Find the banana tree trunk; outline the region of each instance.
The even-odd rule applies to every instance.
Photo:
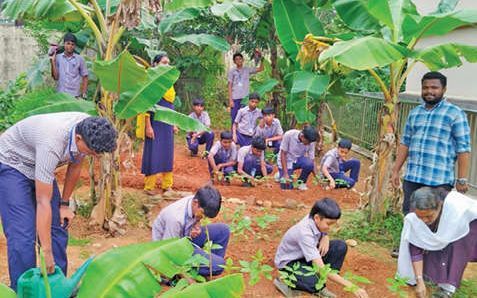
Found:
[[[371,188],[368,193],[370,211],[370,221],[374,222],[382,220],[386,216],[387,208],[392,202],[392,196],[389,187],[390,178],[392,170],[392,164],[396,146],[396,130],[398,109],[397,108],[397,94],[393,100],[386,102],[381,109],[379,117],[380,133],[380,138],[376,147],[371,168],[373,172],[370,183]]]

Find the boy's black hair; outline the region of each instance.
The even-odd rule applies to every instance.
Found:
[[[317,214],[322,218],[335,219],[339,219],[341,216],[341,210],[339,206],[335,200],[330,198],[325,197],[325,198],[316,201],[313,206],[309,214],[309,217],[312,218]]]
[[[347,149],[350,150],[352,146],[352,144],[351,140],[347,139],[341,139],[338,143],[338,147],[341,148]]]
[[[252,92],[254,93],[250,93],[249,96],[249,100],[254,99],[260,100],[260,95],[256,92]]]
[[[421,80],[421,84],[426,80],[436,79],[440,80],[442,87],[445,88],[447,84],[447,77],[441,73],[436,71],[433,71],[425,73]]]
[[[75,44],[77,43],[77,39],[75,35],[73,33],[69,32],[67,32],[64,37],[63,41],[65,42],[69,41],[75,43]]]
[[[116,149],[117,143],[117,132],[113,125],[106,118],[100,117],[88,117],[83,120],[77,124],[75,129],[75,133],[80,135],[87,146],[91,150],[97,153],[112,152]]]
[[[305,126],[302,131],[303,136],[310,142],[312,142],[319,141],[319,137],[318,134],[313,126]]]
[[[221,131],[220,138],[222,140],[226,139],[228,140],[232,140],[233,138],[233,136],[231,132],[229,131],[223,131],[222,133]]]
[[[264,138],[259,136],[252,138],[251,146],[259,150],[265,150],[266,148],[266,143]]]
[[[236,57],[241,57],[243,60],[243,55],[240,53],[238,52],[234,54],[233,56],[233,60],[234,62]]]
[[[153,63],[160,63],[160,61],[161,61],[163,57],[168,57],[167,53],[163,52],[161,53],[156,55],[153,60]]]
[[[207,185],[200,188],[195,194],[194,199],[198,200],[199,205],[204,211],[205,217],[212,218],[216,217],[220,210],[221,206],[221,202],[222,198],[220,193],[214,186]]]
[[[275,114],[273,107],[266,107],[262,110],[262,114],[265,115]]]
[[[195,98],[194,100],[193,98],[192,104],[193,106],[200,105],[204,105],[204,99],[202,98]]]

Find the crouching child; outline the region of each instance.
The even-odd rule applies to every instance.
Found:
[[[210,266],[201,266],[198,271],[201,276],[218,275],[224,271],[220,266],[225,264],[224,258],[229,240],[230,232],[229,228],[226,224],[220,223],[213,223],[206,226],[201,226],[201,221],[204,217],[211,218],[215,218],[219,213],[221,206],[221,195],[218,190],[211,186],[206,185],[198,190],[195,195],[185,197],[163,208],[153,223],[152,232],[152,240],[155,241],[178,237],[188,237],[194,246],[194,254],[199,254],[211,260]],[[214,244],[218,244],[221,248],[212,249],[211,257],[202,249],[207,241],[207,235],[206,230],[207,229],[209,238]]]
[[[251,145],[241,147],[238,151],[237,158],[237,173],[244,178],[243,186],[252,186],[252,182],[254,178],[259,177],[263,177],[272,173],[273,167],[265,162],[265,156],[264,151],[266,147],[265,139],[261,137],[253,137]]]
[[[217,141],[212,147],[209,153],[208,158],[209,169],[212,180],[222,174],[226,182],[228,182],[231,174],[235,171],[235,167],[237,160],[237,151],[236,144],[232,140],[232,133],[229,131],[225,131],[220,133],[220,141]]]
[[[279,271],[286,272],[290,272],[290,268],[298,268],[302,275],[295,274],[294,289],[318,295],[321,297],[338,297],[324,287],[316,289],[320,277],[318,273],[309,275],[309,268],[314,266],[320,268],[328,265],[334,270],[339,271],[343,264],[347,251],[347,246],[345,242],[341,240],[330,240],[327,234],[331,226],[335,224],[341,215],[341,210],[335,200],[328,198],[324,198],[315,202],[309,214],[287,231],[283,237],[280,243],[275,256],[275,264]],[[275,287],[287,297],[291,297],[295,294],[293,289],[288,286],[278,278],[274,280]],[[330,273],[327,277],[328,280],[339,284],[346,288],[354,285],[343,278],[337,273]],[[359,288],[353,293],[357,297],[364,298],[368,296],[364,289]]]

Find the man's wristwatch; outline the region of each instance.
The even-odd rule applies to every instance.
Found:
[[[455,180],[457,181],[456,182],[459,184],[463,185],[467,184],[468,180],[467,182],[467,178],[459,178]]]

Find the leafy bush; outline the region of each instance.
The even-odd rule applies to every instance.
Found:
[[[6,130],[8,127],[12,126],[15,122],[12,116],[14,110],[15,102],[21,98],[26,92],[27,86],[26,74],[22,73],[13,81],[9,82],[7,87],[3,90],[0,90],[0,131]]]

